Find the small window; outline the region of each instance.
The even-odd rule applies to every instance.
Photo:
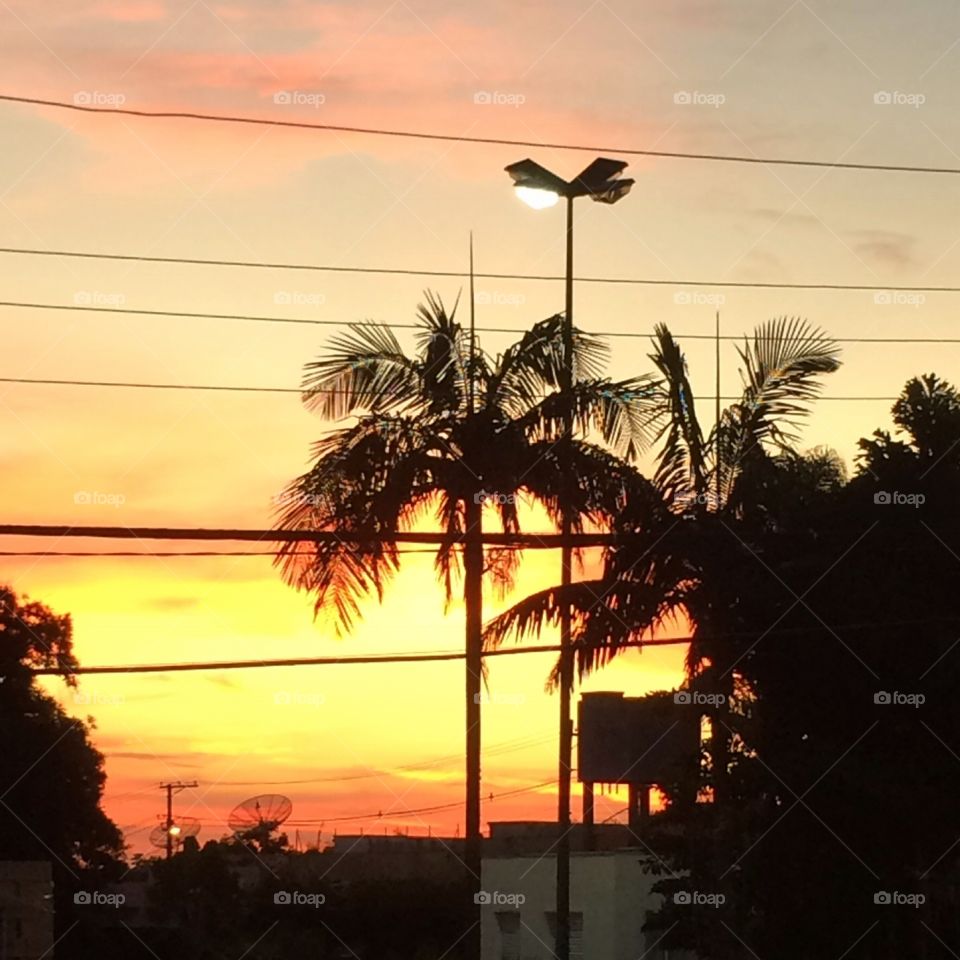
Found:
[[[521,960],[521,926],[520,913],[516,911],[505,911],[495,913],[500,933],[500,941],[501,945],[500,960]]]

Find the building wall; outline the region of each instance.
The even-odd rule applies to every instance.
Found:
[[[37,960],[51,957],[54,940],[53,925],[53,889],[51,864],[44,861],[0,861],[0,960]]]
[[[642,955],[647,960],[681,960],[675,952],[673,956],[652,947],[655,937],[648,944],[642,930],[647,912],[658,908],[663,898],[649,892],[658,877],[642,872],[647,858],[642,850],[621,850],[614,852],[574,853],[571,857],[571,912],[582,914],[581,954],[582,960],[635,960]],[[549,921],[555,910],[556,856],[485,858],[482,867],[482,889],[494,902],[483,904],[481,926],[483,960],[504,960],[497,912],[520,911],[519,960],[553,960],[554,934]],[[519,894],[525,898],[522,904],[496,903]]]

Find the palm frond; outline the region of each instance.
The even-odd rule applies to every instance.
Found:
[[[743,363],[744,393],[741,403],[744,409],[744,423],[749,425],[752,440],[785,445],[796,439],[795,430],[798,420],[808,414],[810,406],[822,389],[821,376],[838,370],[840,349],[836,341],[801,318],[781,317],[768,321],[757,328],[751,341],[746,341],[738,352]]]
[[[571,394],[574,427],[583,435],[594,429],[618,456],[631,460],[650,447],[657,435],[657,425],[661,415],[661,394],[658,381],[646,375],[619,381],[604,379],[583,380],[575,383]],[[559,438],[563,433],[568,402],[563,392],[554,390],[519,418],[520,425],[536,439]]]
[[[738,351],[743,365],[741,373],[744,383],[742,399],[726,409],[711,438],[715,453],[714,469],[725,505],[736,510],[741,505],[751,475],[762,472],[770,455],[791,451],[797,439],[800,420],[808,414],[822,387],[821,377],[838,369],[840,348],[837,342],[801,319],[781,317],[762,323]]]
[[[437,413],[462,409],[468,390],[468,377],[470,373],[470,347],[469,336],[455,319],[459,296],[452,309],[447,311],[441,298],[430,291],[425,291],[425,302],[419,305],[417,314],[421,325],[416,337],[420,357],[421,391],[428,403],[429,412]]]
[[[689,380],[685,356],[666,326],[659,323],[655,328],[655,352],[650,356],[663,378],[658,415],[661,426],[657,440],[663,442],[654,481],[671,496],[676,497],[691,493],[699,499],[705,492],[707,484],[706,453],[701,429],[697,418],[692,387]]]
[[[378,411],[398,410],[415,405],[419,396],[420,377],[416,361],[405,355],[391,328],[381,324],[352,324],[346,332],[332,336],[324,356],[306,365],[302,382],[304,404],[327,419],[337,420],[361,410]]]
[[[317,545],[307,556],[293,543],[282,544],[275,558],[287,583],[316,595],[316,612],[329,605],[335,609],[338,632],[350,630],[359,611],[358,601],[372,592],[381,597],[384,582],[397,570],[399,560],[395,542],[389,537],[411,522],[436,491],[435,474],[426,437],[419,423],[410,418],[367,415],[354,426],[334,431],[314,446],[316,459],[311,470],[288,485],[278,504],[277,528],[289,530],[330,531],[344,539]]]

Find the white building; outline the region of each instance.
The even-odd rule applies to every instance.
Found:
[[[657,910],[663,897],[650,891],[659,878],[643,869],[650,861],[649,855],[638,849],[571,853],[571,960],[686,960],[693,956],[685,952],[663,950],[655,946],[659,934],[644,934],[642,928],[649,912]],[[554,960],[556,855],[485,857],[482,866],[482,960]]]

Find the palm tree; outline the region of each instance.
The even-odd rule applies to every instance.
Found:
[[[821,376],[839,368],[837,343],[801,319],[779,318],[760,325],[738,351],[742,364],[743,396],[724,410],[706,439],[699,422],[685,356],[665,325],[655,327],[653,362],[662,379],[657,383],[657,453],[652,480],[629,473],[624,506],[614,523],[614,532],[627,536],[622,543],[606,549],[603,573],[598,579],[573,583],[565,600],[557,586],[529,596],[493,620],[485,631],[485,642],[494,647],[510,636],[520,638],[559,621],[559,611],[566,602],[575,610],[577,667],[580,678],[610,661],[628,641],[642,641],[670,621],[690,622],[694,634],[687,661],[687,675],[728,701],[734,690],[737,663],[748,645],[716,638],[721,630],[734,635],[738,627],[736,566],[746,556],[753,563],[752,531],[771,521],[778,489],[775,477],[798,458],[794,449],[799,423],[819,393]],[[723,705],[713,712],[710,749],[714,797],[720,801],[726,785],[730,747]],[[831,473],[821,454],[809,464],[809,470]],[[556,667],[550,681],[556,685],[559,675]]]
[[[429,293],[419,309],[415,354],[406,354],[388,325],[359,324],[332,339],[324,356],[306,366],[303,383],[304,403],[328,420],[355,419],[333,430],[314,445],[312,467],[287,487],[277,525],[284,529],[339,532],[344,542],[315,543],[307,556],[296,542],[279,547],[277,561],[287,582],[314,595],[316,613],[332,608],[338,632],[349,631],[360,614],[360,603],[372,593],[379,597],[401,562],[395,536],[433,511],[444,535],[434,563],[449,603],[461,570],[458,545],[463,543],[463,592],[466,609],[467,798],[466,803],[467,869],[480,878],[480,712],[482,657],[482,588],[485,571],[502,587],[510,588],[519,560],[519,551],[507,548],[484,550],[481,534],[484,502],[494,505],[501,530],[508,534],[520,532],[519,496],[539,500],[553,521],[561,519],[561,492],[569,488],[577,532],[587,523],[608,523],[622,497],[625,462],[652,440],[648,407],[654,386],[648,377],[614,381],[601,377],[607,350],[599,339],[574,331],[572,405],[579,437],[572,442],[573,484],[564,484],[558,445],[569,398],[558,390],[563,374],[563,317],[555,316],[540,322],[496,358],[484,353],[437,296]],[[599,436],[609,449],[583,438],[590,431]]]

